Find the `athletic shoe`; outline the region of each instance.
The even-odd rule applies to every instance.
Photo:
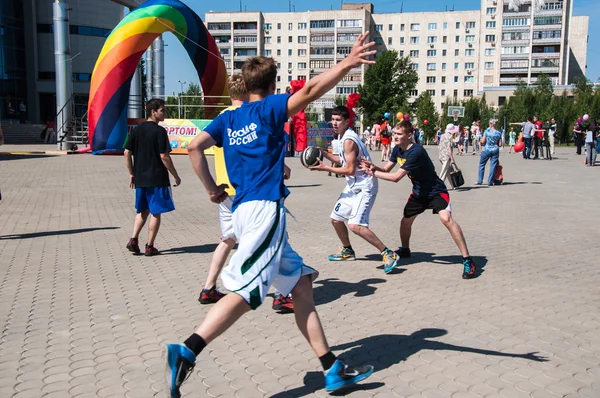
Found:
[[[374,367],[370,365],[355,367],[350,367],[340,360],[338,359],[328,371],[324,372],[325,384],[325,390],[331,392],[347,386],[355,384],[369,377],[374,372]]]
[[[411,253],[410,249],[406,248],[399,247],[399,249],[394,252],[401,258],[409,258],[411,257]]]
[[[165,376],[171,398],[177,398],[181,397],[180,388],[181,384],[187,379],[195,365],[196,357],[192,351],[183,344],[167,344],[166,349],[167,356],[166,371]]]
[[[141,251],[140,250],[138,242],[138,239],[132,238],[131,237],[126,246],[126,247],[129,251],[134,253],[136,254],[140,254]]]
[[[341,247],[339,252],[328,256],[328,260],[331,261],[352,261],[356,260],[355,253],[353,249]]]
[[[289,313],[293,312],[294,308],[293,304],[293,300],[291,296],[276,295],[274,298],[272,308],[273,310],[282,312],[283,313]]]
[[[217,289],[216,290],[216,286],[214,286],[210,289],[202,289],[202,290],[198,299],[199,302],[203,304],[210,304],[218,302],[221,299],[226,296],[226,294],[221,292]]]
[[[471,279],[475,277],[476,275],[476,266],[474,262],[471,258],[468,258],[463,260],[464,272],[463,270],[462,278],[465,279]]]
[[[382,254],[383,259],[384,271],[386,274],[389,273],[397,267],[399,258],[397,254],[392,251],[388,249]]]
[[[158,250],[152,245],[145,244],[145,256],[151,256],[158,255],[160,254]]]

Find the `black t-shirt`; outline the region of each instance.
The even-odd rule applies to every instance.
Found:
[[[167,169],[160,158],[160,154],[171,152],[170,144],[166,130],[156,123],[147,121],[135,127],[128,137],[125,148],[133,153],[134,161],[134,178],[136,187],[164,187],[170,185],[169,174]]]
[[[425,149],[421,146],[417,144],[413,144],[404,152],[399,146],[395,146],[389,160],[400,165],[400,167],[408,172],[408,176],[411,180],[413,185],[413,195],[420,197],[432,197],[441,193],[447,193],[447,189],[443,181],[437,176],[434,166]]]

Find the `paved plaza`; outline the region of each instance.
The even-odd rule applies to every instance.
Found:
[[[376,372],[358,388],[341,393],[354,397],[600,397],[600,168],[586,168],[571,146],[558,149],[554,161],[524,161],[520,155],[501,153],[506,185],[500,187],[474,186],[478,156],[456,157],[465,177],[465,188],[451,194],[454,218],[462,225],[471,253],[482,272],[476,280],[461,280],[461,255],[437,216],[426,213],[414,223],[412,243],[413,257],[388,276],[381,269],[379,252],[355,236],[351,237],[359,261],[331,263],[326,258],[340,246],[328,217],[345,181],[302,168],[298,159],[287,159],[293,171],[287,206],[296,219],[287,217],[291,245],[321,274],[314,286],[315,300],[333,351],[352,364],[373,364]],[[188,338],[210,307],[197,302],[219,234],[217,207],[209,201],[186,156],[173,156],[183,184],[173,189],[177,210],[165,216],[156,244],[163,255],[150,258],[133,255],[124,248],[134,223],[133,197],[123,157],[79,155],[59,156],[0,155],[0,397],[166,397],[161,355],[164,344]],[[294,324],[294,316],[274,313],[269,297],[263,306],[247,315],[202,353],[194,371],[182,389],[186,397],[326,397],[319,362]],[[373,229],[391,249],[399,246],[398,224],[412,184],[406,179],[397,184],[382,181],[371,219]],[[32,148],[4,145],[0,151],[18,151]],[[437,148],[429,147],[430,154],[437,160]],[[144,229],[139,244],[147,242]]]

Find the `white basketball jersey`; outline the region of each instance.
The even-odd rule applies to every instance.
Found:
[[[355,131],[349,128],[344,134],[341,139],[340,158],[342,166],[343,168],[346,164],[344,148],[345,148],[345,140],[352,140],[356,145],[358,149],[358,152],[356,160],[357,164],[355,170],[354,176],[346,176],[347,184],[349,188],[364,188],[368,189],[377,187],[377,179],[365,172],[359,169],[360,162],[363,157],[370,161],[371,161],[370,155],[365,145]]]

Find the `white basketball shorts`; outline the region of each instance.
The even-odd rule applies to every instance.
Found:
[[[233,198],[228,196],[223,202],[219,204],[219,216],[221,232],[221,240],[224,241],[230,238],[235,238],[233,223],[232,202]]]
[[[349,225],[358,225],[368,227],[370,213],[375,201],[377,193],[377,189],[351,188],[347,185],[346,187],[338,199],[330,216],[331,219],[338,221],[343,221],[348,222]]]
[[[286,230],[285,209],[282,198],[279,202],[269,201],[251,201],[240,204],[233,214],[233,223],[234,233],[238,240],[238,248],[227,266],[222,271],[221,276],[225,289],[238,294],[246,300],[252,309],[256,309],[264,300],[271,286],[275,287],[281,294],[288,295],[293,289],[303,275],[310,275],[313,280],[318,276],[318,272],[312,268],[305,265],[302,258],[295,252],[289,244]]]

